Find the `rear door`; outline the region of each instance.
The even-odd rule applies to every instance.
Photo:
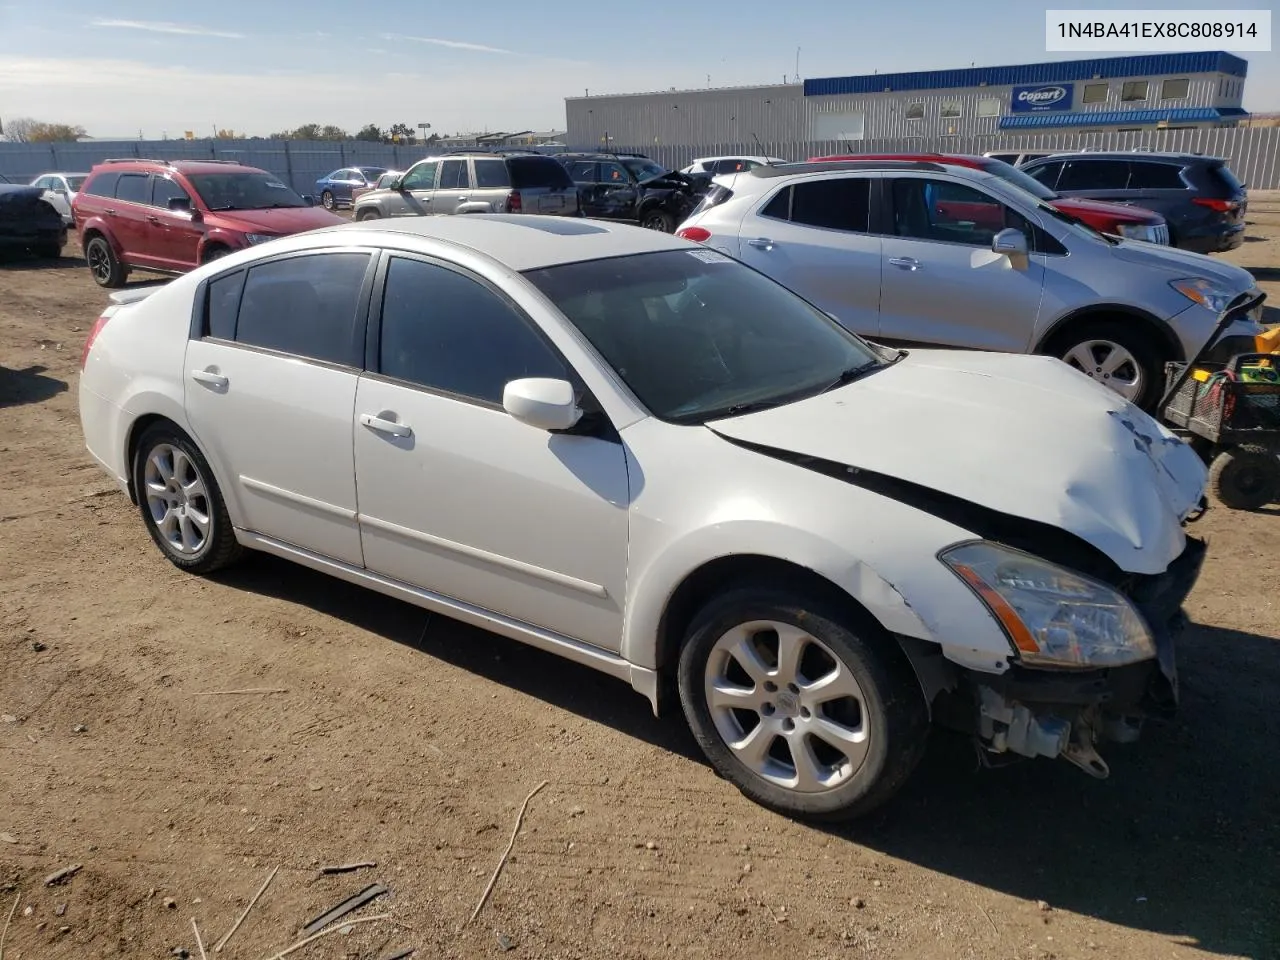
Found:
[[[186,358],[186,411],[194,434],[229,498],[238,504],[238,520],[247,530],[359,567],[363,562],[357,518],[352,423],[357,384],[363,365],[366,314],[371,286],[370,251],[351,248],[282,256],[216,278],[205,286],[203,322],[189,343]]]
[[[149,173],[126,172],[121,174],[116,184],[114,200],[107,204],[104,213],[122,251],[124,261],[131,264],[155,266],[159,264],[157,256],[161,240],[157,235],[163,228],[156,223],[151,205],[151,178]]]
[[[477,158],[472,161],[475,182],[474,187],[469,196],[469,204],[484,203],[494,212],[506,212],[508,198],[512,188],[506,162],[503,158]]]
[[[883,243],[884,271],[881,293],[879,334],[881,339],[1021,353],[1029,349],[1039,313],[1046,269],[1044,255],[1032,254],[1025,269],[1015,269],[1007,257],[991,251],[992,238],[1005,226],[1023,230],[1031,247],[1036,243],[1036,227],[1020,213],[972,185],[929,177],[897,177],[886,180],[886,236]]]
[[[1179,218],[1179,207],[1185,207],[1190,194],[1188,184],[1183,180],[1181,163],[1149,160],[1135,160],[1129,162],[1129,177],[1126,201],[1161,214],[1177,230],[1174,220]]]
[[[462,205],[469,202],[472,183],[468,160],[464,158],[442,160],[432,198],[432,212],[438,215],[457,213]]]
[[[882,275],[882,238],[870,232],[871,197],[875,181],[865,176],[839,175],[800,181],[780,189],[746,214],[739,228],[740,247],[736,254],[742,261],[802,295],[849,329],[866,337],[878,334]]]

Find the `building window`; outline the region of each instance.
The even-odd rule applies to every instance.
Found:
[[[981,117],[994,117],[1000,115],[1001,107],[1001,103],[999,99],[995,98],[979,99],[976,106],[976,116]]]
[[[1082,102],[1086,104],[1106,102],[1108,91],[1108,84],[1104,83],[1094,83],[1084,85]]]
[[[961,117],[961,104],[957,101],[944,101],[941,106],[940,116],[945,119]]]
[[[906,120],[923,120],[925,113],[925,104],[921,102],[908,103],[906,110]]]
[[[1189,78],[1180,78],[1178,79],[1167,79],[1163,81],[1161,91],[1161,100],[1182,99],[1186,99],[1189,95]]]
[[[1145,80],[1131,81],[1123,83],[1121,100],[1125,102],[1144,101],[1148,100],[1148,92],[1149,82]]]
[[[1131,127],[1127,128],[1118,128],[1117,133],[1138,133],[1142,131],[1142,128],[1136,127]]]

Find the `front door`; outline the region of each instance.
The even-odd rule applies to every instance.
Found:
[[[738,248],[725,251],[802,295],[854,333],[873,337],[878,334],[882,275],[882,239],[869,232],[870,199],[873,182],[868,177],[844,175],[801,181],[786,187],[746,214],[739,229]]]
[[[627,563],[628,474],[622,443],[595,437],[550,434],[513,420],[500,406],[506,382],[525,377],[573,378],[560,356],[520,311],[485,282],[428,260],[396,255],[389,260],[375,368],[361,378],[356,399],[355,454],[362,542],[366,566],[374,572],[613,651],[620,649]]]
[[[185,363],[186,409],[192,430],[229,499],[239,505],[237,523],[247,529],[359,567],[363,561],[358,528],[351,421],[364,350],[364,326],[359,305],[367,300],[368,251],[283,256],[215,279],[209,285],[202,336],[189,342]]]
[[[930,177],[900,177],[888,181],[888,234],[883,241],[884,266],[880,313],[880,338],[891,341],[910,342],[1023,353],[1030,348],[1040,307],[1045,275],[1045,256],[1032,253],[1025,268],[1018,270],[1007,256],[991,252],[993,236],[1007,226],[1022,230],[1034,248],[1036,229],[1026,218],[990,195],[968,185]]]
[[[182,186],[169,178],[157,175],[152,180],[153,229],[150,239],[157,265],[175,270],[187,270],[198,264],[199,245],[205,233],[204,224],[191,218],[194,201]],[[187,211],[171,210],[168,203],[174,199],[187,201]]]
[[[423,216],[432,214],[432,201],[440,161],[422,161],[412,166],[402,177],[399,190],[390,192],[387,196],[378,198],[379,206],[385,216]]]

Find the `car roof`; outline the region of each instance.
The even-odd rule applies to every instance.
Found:
[[[311,232],[306,237],[329,236],[334,240],[357,233],[377,233],[402,240],[416,238],[442,241],[464,247],[496,260],[518,272],[584,261],[670,250],[698,250],[698,245],[666,233],[624,224],[614,224],[590,219],[526,214],[473,214],[456,216],[412,217],[364,220]]]
[[[1141,159],[1187,163],[1203,162],[1208,163],[1218,163],[1225,162],[1220,158],[1212,156],[1173,152],[1139,151],[1083,151],[1056,153],[1036,160],[1089,159],[1122,159],[1126,160]]]
[[[985,169],[994,158],[983,156],[929,152],[912,153],[903,152],[894,154],[838,155],[830,155],[808,161],[814,163],[846,163],[866,161],[870,162],[879,161],[929,162],[969,167],[975,169]]]
[[[232,172],[268,173],[268,171],[235,161],[227,160],[179,160],[173,161],[145,158],[122,158],[104,160],[94,165],[93,172],[95,173],[109,169],[142,169],[152,173],[158,170],[170,170],[184,174],[198,174]]]
[[[918,170],[940,172],[948,172],[945,164],[939,161],[887,160],[875,160],[871,161],[835,161],[791,163],[761,167],[724,176],[747,176],[763,179],[771,179],[815,173],[834,172],[845,172],[861,170]],[[964,167],[967,172],[976,172],[972,168]]]

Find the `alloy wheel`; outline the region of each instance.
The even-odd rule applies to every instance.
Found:
[[[821,793],[839,787],[860,768],[869,750],[868,728],[863,715],[864,693],[852,672],[827,645],[798,627],[774,621],[751,621],[729,630],[716,641],[706,662],[704,684],[706,703],[717,732],[737,759],[759,777],[778,786],[803,793]]]
[[[88,263],[92,274],[99,284],[104,284],[111,278],[112,268],[110,253],[104,242],[92,242],[89,247],[87,254]]]
[[[1098,339],[1082,341],[1072,348],[1062,357],[1065,362],[1120,394],[1127,400],[1136,401],[1142,393],[1145,386],[1142,366],[1128,349],[1114,341]]]
[[[171,551],[180,557],[192,557],[200,553],[208,544],[212,524],[210,499],[205,481],[193,460],[182,450],[170,444],[159,444],[150,451],[144,467],[144,492],[148,511],[162,540]]]

